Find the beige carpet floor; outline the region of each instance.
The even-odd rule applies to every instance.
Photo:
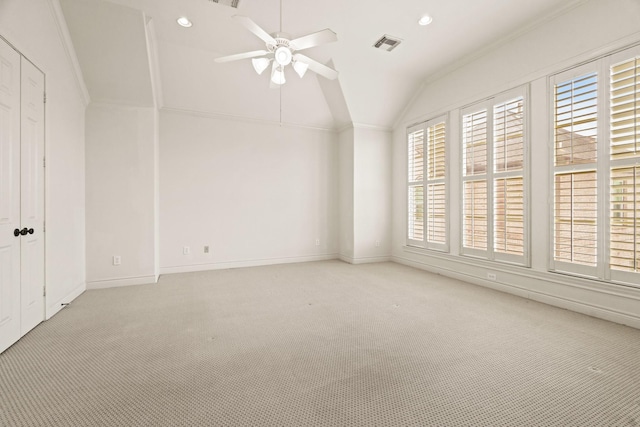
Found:
[[[0,356],[0,425],[7,426],[579,426],[640,426],[640,331],[392,263],[355,266],[333,261],[162,276],[159,284],[88,291],[50,320],[43,323]]]

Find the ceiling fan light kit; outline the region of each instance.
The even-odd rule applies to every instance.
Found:
[[[292,60],[292,53],[290,49],[288,47],[284,46],[279,46],[275,51],[275,60],[279,65],[284,67],[285,66],[290,64]]]
[[[260,57],[262,58],[252,58],[252,63],[255,70],[258,75],[260,75],[268,68],[270,63],[270,59],[265,57]]]
[[[266,44],[266,50],[260,50],[242,53],[216,58],[216,62],[221,63],[244,59],[252,59],[252,64],[256,73],[260,75],[268,68],[269,64],[273,61],[271,76],[272,87],[282,86],[286,81],[284,68],[291,64],[294,70],[301,79],[309,69],[328,79],[334,80],[339,76],[337,71],[306,56],[295,52],[323,44],[337,41],[337,36],[332,30],[327,29],[291,40],[289,35],[281,32],[270,35],[247,16],[235,15],[233,19],[260,38]]]
[[[298,61],[294,61],[293,66],[294,69],[301,79],[304,76],[309,67],[309,65],[305,63]]]
[[[277,85],[283,85],[286,81],[283,66],[279,66],[274,62],[271,79],[272,82]]]

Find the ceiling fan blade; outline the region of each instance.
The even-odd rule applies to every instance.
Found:
[[[254,22],[254,21],[247,17],[239,15],[232,16],[234,20],[235,20],[257,36],[265,42],[269,44],[276,45],[277,43],[274,38]]]
[[[294,60],[302,62],[309,65],[309,69],[322,76],[328,79],[333,80],[338,77],[338,72],[335,70],[312,59],[304,55],[300,54],[294,54]]]
[[[266,50],[259,50],[237,54],[216,58],[214,62],[221,63],[233,61],[244,59],[252,58],[266,55],[270,53]]]
[[[295,50],[301,50],[313,47],[319,45],[333,42],[337,41],[337,35],[333,31],[329,29],[324,30],[303,36],[290,41],[290,43]]]

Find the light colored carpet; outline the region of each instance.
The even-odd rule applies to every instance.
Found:
[[[176,426],[199,425],[244,426],[640,426],[640,331],[391,263],[355,266],[333,261],[163,276],[158,284],[88,291],[49,321],[42,324],[0,356],[0,424],[6,426]]]

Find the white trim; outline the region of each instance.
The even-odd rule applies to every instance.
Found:
[[[63,12],[60,5],[59,0],[49,0],[48,2],[60,37],[61,43],[63,47],[74,74],[76,86],[84,106],[87,107],[91,100],[76,53]]]
[[[132,101],[102,98],[93,98],[90,103],[90,105],[107,106],[112,106],[132,108],[156,108],[153,103],[140,103]]]
[[[82,282],[75,288],[65,296],[57,300],[50,303],[47,301],[45,312],[45,320],[48,320],[57,313],[63,308],[66,307],[62,304],[70,303],[87,289],[86,283]]]
[[[271,258],[233,261],[210,263],[196,264],[177,266],[160,267],[160,274],[168,274],[192,272],[226,269],[252,267],[270,265],[294,263],[298,263],[341,259],[338,254],[320,254],[322,255],[303,256],[297,257]]]
[[[389,133],[393,132],[393,128],[391,127],[374,125],[362,123],[352,122],[351,126],[353,129],[357,129],[374,130],[384,132],[389,132]]]
[[[391,133],[395,131],[393,127],[374,125],[362,123],[354,122],[350,122],[342,126],[335,128],[335,131],[339,133],[351,129],[356,129],[373,130]]]
[[[247,123],[251,123],[267,125],[272,125],[280,127],[302,129],[320,131],[334,133],[339,132],[333,128],[306,125],[284,122],[280,123],[279,121],[242,116],[224,113],[220,113],[186,109],[182,108],[169,107],[163,106],[159,111],[173,114],[177,114],[222,120],[229,120]]]
[[[391,256],[373,257],[363,257],[355,258],[340,254],[338,259],[347,263],[355,265],[361,264],[374,263],[387,262],[391,260]]]
[[[153,110],[156,108],[151,105],[147,106],[143,106],[124,103],[116,102],[108,102],[96,101],[92,100],[88,107],[105,108],[113,109],[114,108],[118,109],[131,110]]]
[[[130,277],[122,278],[112,279],[92,281],[87,283],[87,290],[101,289],[134,285],[149,284],[157,283],[157,275],[149,275],[147,276]]]
[[[640,311],[619,309],[588,301],[589,293],[595,294],[590,300],[600,299],[605,297],[618,299],[629,304],[640,305],[640,291],[627,287],[617,287],[579,278],[551,273],[539,273],[524,269],[521,267],[509,268],[485,262],[483,266],[458,257],[435,257],[434,262],[421,261],[394,255],[391,260],[397,263],[440,274],[474,284],[482,286],[591,316],[640,329]],[[482,278],[472,272],[461,267],[461,265],[471,268],[476,268],[480,267],[481,271],[496,272],[497,281]],[[561,292],[552,293],[540,290],[542,284],[550,285]],[[445,258],[453,264],[447,268],[443,261]],[[414,252],[409,250],[405,248],[405,252]],[[505,275],[505,279],[500,278]]]

